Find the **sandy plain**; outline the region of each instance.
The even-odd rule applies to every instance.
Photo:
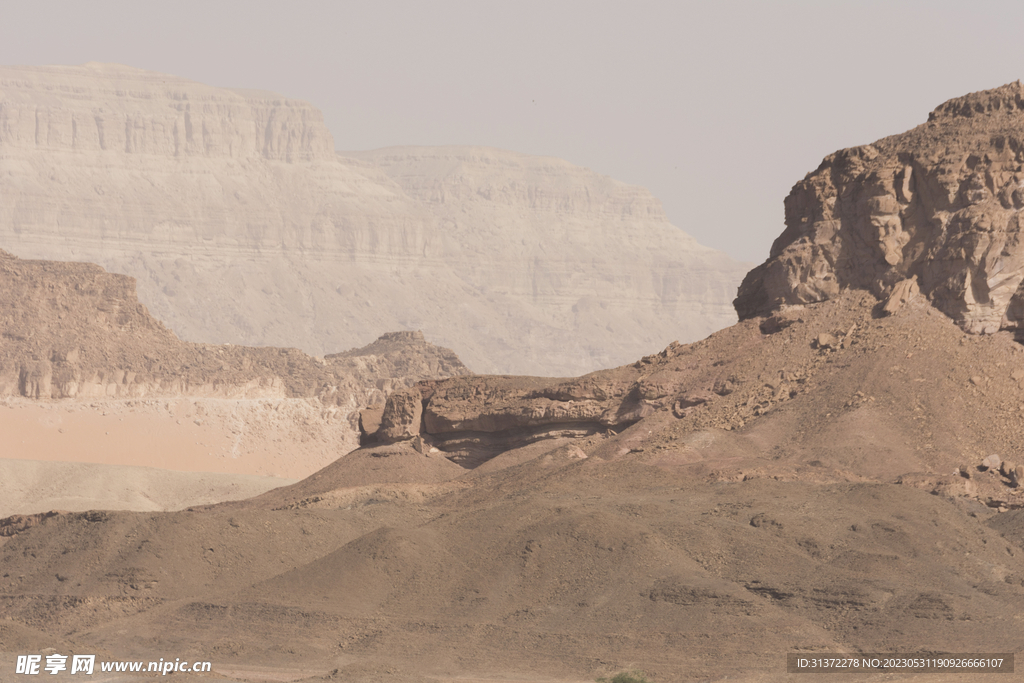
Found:
[[[152,467],[183,472],[201,472],[294,478],[308,475],[339,457],[342,446],[324,426],[314,424],[322,409],[310,401],[282,399],[135,399],[112,401],[44,401],[10,398],[0,401],[0,430],[4,435],[0,456],[9,459],[79,462],[109,465]]]
[[[106,465],[78,462],[0,459],[0,480],[4,481],[4,496],[0,506],[0,518],[59,510],[67,511],[108,510],[163,511],[180,510],[191,506],[248,498],[274,488],[292,483],[297,480],[249,475],[183,472],[138,466]]]

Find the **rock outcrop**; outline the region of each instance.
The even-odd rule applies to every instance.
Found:
[[[422,329],[429,338],[453,349],[475,371],[574,375],[623,363],[677,339],[697,339],[736,320],[729,303],[746,267],[700,244],[669,223],[651,193],[561,161],[483,148],[402,148],[338,155],[319,111],[308,104],[271,93],[220,89],[161,74],[113,65],[91,64],[79,67],[4,67],[0,72],[0,246],[22,257],[94,262],[137,278],[141,301],[182,338],[207,342],[298,347],[318,355],[364,344],[390,329]]]
[[[715,379],[707,380],[706,374],[676,357],[690,352],[676,342],[661,352],[629,365],[568,379],[507,376],[471,376],[421,381],[416,389],[393,393],[389,396],[377,432],[362,431],[364,443],[388,442],[418,438],[464,468],[472,468],[505,451],[547,439],[576,438],[622,430],[657,412],[672,410],[677,417],[684,417],[690,408],[710,401],[711,393],[698,387],[726,381],[715,368]],[[377,424],[371,419],[363,419],[363,424]],[[367,417],[372,418],[375,409],[369,409]]]
[[[746,276],[734,305],[741,319],[767,315],[781,307],[830,300],[845,288],[864,289],[889,300],[885,312],[891,312],[918,292],[970,333],[991,333],[1001,329],[1018,330],[1024,325],[1024,246],[1021,242],[1021,210],[1024,206],[1024,86],[1020,82],[950,100],[934,110],[926,123],[905,133],[827,156],[818,169],[796,184],[785,202],[786,229],[773,245],[769,259]]]

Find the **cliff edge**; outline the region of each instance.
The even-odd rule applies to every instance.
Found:
[[[741,319],[767,315],[785,306],[832,300],[845,288],[864,289],[887,301],[889,312],[919,293],[968,332],[981,333],[1020,329],[1024,320],[1024,250],[1020,238],[1020,213],[1024,203],[1024,86],[1017,82],[951,100],[934,109],[927,122],[907,132],[827,156],[819,167],[795,185],[785,202],[786,229],[774,243],[768,260],[746,275],[734,305]]]

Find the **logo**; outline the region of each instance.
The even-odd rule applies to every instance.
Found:
[[[16,662],[15,673],[26,675],[39,675],[44,672],[54,675],[58,673],[68,671],[68,656],[59,654],[46,655],[44,664],[42,655],[18,655]],[[69,674],[80,674],[93,675],[96,655],[72,655]]]

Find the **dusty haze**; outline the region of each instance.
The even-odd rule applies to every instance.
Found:
[[[1024,23],[1024,6],[1000,0],[963,5],[907,0],[895,3],[728,2],[709,4],[656,1],[637,3],[542,2],[480,3],[469,0],[366,2],[299,2],[286,13],[267,3],[181,1],[171,5],[56,1],[8,6],[0,33],[0,64],[80,64],[95,61],[127,64],[219,86],[261,88],[317,104],[340,149],[371,149],[394,145],[482,145],[559,158],[649,190],[664,203],[669,221],[704,243],[744,261],[762,261],[784,223],[780,198],[826,154],[917,125],[938,101],[1019,79],[1023,68],[1016,28]]]
[[[649,192],[558,159],[480,147],[395,148],[337,154],[321,113],[313,105],[269,92],[215,88],[167,75],[116,65],[90,64],[80,67],[7,67],[0,69],[0,187],[6,199],[0,211],[0,246],[24,257],[91,261],[138,278],[140,300],[184,338],[198,341],[299,347],[319,355],[362,345],[391,330],[417,330],[453,349],[474,371],[550,375],[584,372],[621,363],[675,340],[691,341],[736,321],[730,302],[747,266],[702,245],[667,221],[660,204]]]

